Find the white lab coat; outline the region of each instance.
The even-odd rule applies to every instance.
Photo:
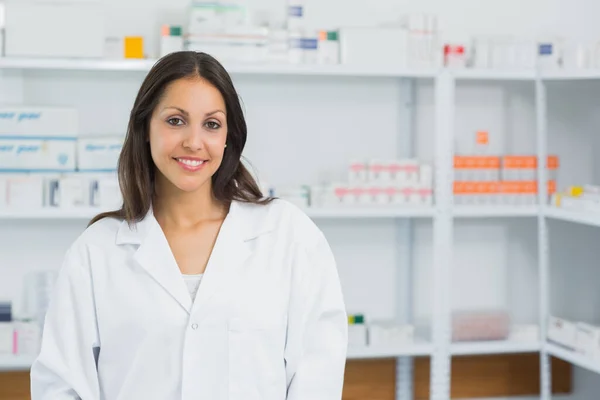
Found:
[[[191,298],[162,230],[151,212],[141,222],[130,227],[126,222],[106,218],[87,229],[76,241],[67,253],[46,318],[41,352],[31,369],[32,400],[84,399],[90,400],[341,400],[347,345],[347,318],[334,258],[323,234],[297,207],[278,199],[269,205],[263,206],[233,202],[219,234],[195,302]]]

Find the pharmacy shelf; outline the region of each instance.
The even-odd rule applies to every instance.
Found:
[[[364,359],[387,358],[393,358],[405,356],[431,356],[433,348],[431,344],[423,342],[418,342],[416,343],[407,343],[406,345],[394,346],[364,346],[366,347],[349,346],[347,357],[349,359]]]
[[[582,211],[565,209],[551,206],[544,209],[544,214],[547,218],[581,224],[600,227],[600,213],[594,213],[586,211]]]
[[[30,369],[35,357],[30,356],[26,356],[0,355],[0,371],[25,371]]]
[[[363,206],[361,207],[316,208],[307,208],[305,211],[309,217],[317,219],[331,219],[336,218],[353,219],[358,218],[362,219],[367,218],[432,218],[435,210],[431,207],[384,207],[386,206],[376,207]]]
[[[538,342],[512,341],[483,341],[481,342],[476,342],[454,343],[451,346],[451,354],[456,356],[467,355],[505,354],[524,353],[528,353],[539,352],[541,349],[541,344]]]
[[[392,67],[368,66],[326,65],[294,64],[251,64],[223,64],[230,74],[269,75],[296,75],[331,76],[388,77],[423,78],[433,78],[438,74],[436,69],[400,69]],[[128,60],[82,59],[27,58],[18,58],[6,57],[0,59],[0,69],[27,70],[103,71],[126,72],[148,72],[157,60]]]
[[[541,78],[544,80],[554,81],[577,80],[595,80],[600,79],[600,69],[581,69],[579,70],[566,70],[546,71],[541,73]]]
[[[402,218],[432,218],[434,213],[433,207],[371,207],[365,206],[363,207],[312,208],[303,209],[308,216],[315,219],[370,219],[377,218],[381,219]],[[69,209],[51,208],[25,209],[13,208],[15,209],[0,209],[0,220],[89,220],[104,210],[93,208],[82,208]]]
[[[506,81],[534,81],[537,77],[537,71],[533,69],[529,70],[504,70],[482,69],[460,69],[452,70],[450,70],[457,80],[483,80]]]
[[[522,217],[537,217],[540,211],[538,206],[533,206],[464,206],[458,205],[453,207],[453,216],[460,218],[499,218]]]
[[[591,371],[600,374],[600,361],[595,360],[585,356],[578,354],[572,350],[563,347],[552,343],[546,343],[545,347],[547,352],[551,355],[558,358],[568,362],[574,365]]]

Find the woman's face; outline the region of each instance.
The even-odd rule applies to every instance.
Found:
[[[152,158],[158,170],[157,178],[162,187],[171,185],[175,188],[185,192],[195,192],[201,189],[211,191],[211,176],[217,171],[222,161],[227,137],[227,123],[225,102],[219,91],[204,79],[182,79],[172,82],[167,88],[160,102],[155,109],[151,117],[149,137]]]

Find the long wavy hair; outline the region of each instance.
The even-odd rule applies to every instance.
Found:
[[[240,159],[247,140],[247,126],[238,94],[227,71],[216,59],[206,53],[189,51],[171,53],[159,60],[149,72],[140,88],[131,111],[126,137],[118,162],[118,177],[123,203],[120,209],[99,214],[90,221],[89,225],[107,217],[120,219],[132,223],[143,219],[150,209],[155,192],[155,166],[151,156],[149,137],[150,119],[166,88],[171,82],[184,78],[202,78],[217,88],[223,97],[226,107],[228,132],[226,141],[227,148],[220,166],[212,178],[212,190],[214,198],[228,206],[233,200],[249,203],[268,204],[273,199],[264,196],[256,182]]]

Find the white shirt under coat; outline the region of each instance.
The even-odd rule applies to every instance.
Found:
[[[140,222],[132,226],[114,219],[101,220],[86,230],[67,252],[47,315],[41,351],[31,370],[32,400],[82,399],[87,400],[199,400],[341,400],[347,345],[347,316],[334,258],[324,235],[302,211],[281,199],[264,206],[233,202],[221,229],[197,294],[193,301],[161,228],[151,212]]]

